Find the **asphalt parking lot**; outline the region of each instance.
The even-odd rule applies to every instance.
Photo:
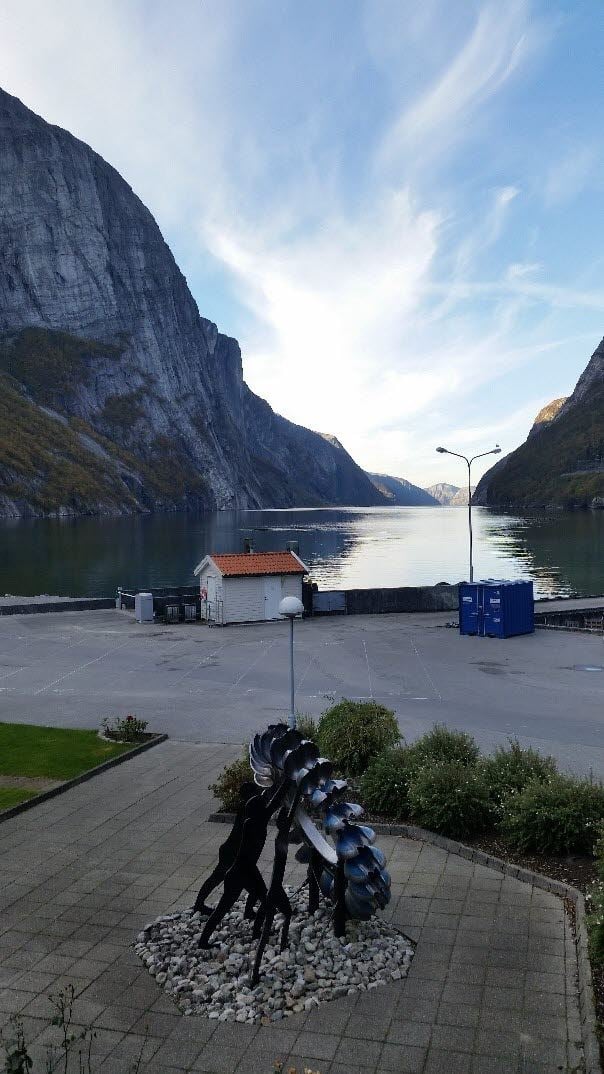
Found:
[[[512,735],[555,754],[567,769],[604,776],[604,643],[601,638],[564,632],[537,631],[534,635],[503,640],[460,637],[456,630],[444,627],[450,614],[331,617],[296,623],[296,710],[316,715],[339,697],[373,698],[395,709],[404,736],[413,739],[437,721],[472,732],[483,747],[491,747]],[[112,610],[0,617],[0,719],[67,726],[98,727],[103,718],[132,712],[175,739],[199,742],[243,742],[251,732],[286,715],[289,701],[288,626],[284,622],[214,628],[199,624],[170,626],[137,624],[130,615]]]

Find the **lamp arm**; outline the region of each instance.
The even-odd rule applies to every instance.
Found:
[[[468,463],[469,465],[472,460],[468,459],[469,458],[464,455],[456,452],[450,451],[452,450],[447,449],[446,453],[462,459]]]
[[[486,452],[473,456],[471,459],[467,460],[470,464],[475,461],[475,460],[486,456],[495,453],[499,453],[492,450]]]

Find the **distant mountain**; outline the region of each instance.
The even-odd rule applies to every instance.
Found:
[[[435,499],[441,505],[449,506],[454,497],[460,492],[460,487],[441,482],[428,487],[425,491]]]
[[[467,506],[469,498],[467,487],[461,487],[458,491],[452,498],[448,506]],[[477,486],[471,486],[470,491],[473,496]]]
[[[386,498],[390,505],[403,506],[438,506],[438,501],[429,492],[413,484],[405,479],[393,476],[367,472],[368,476],[377,490]]]
[[[539,413],[526,441],[517,449],[501,460],[485,474],[479,483],[473,501],[479,504],[507,507],[604,507],[604,339],[596,349],[570,397],[555,400]]]
[[[17,98],[0,92],[0,516],[106,514],[159,510],[381,504],[386,501],[340,443],[285,420],[246,386],[238,342],[220,333],[201,313],[154,219],[124,179],[89,146],[31,112]]]

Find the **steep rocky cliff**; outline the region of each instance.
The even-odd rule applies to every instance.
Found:
[[[384,499],[340,444],[280,418],[245,385],[238,342],[219,333],[215,325],[201,316],[185,280],[149,211],[115,170],[85,144],[39,117],[0,89],[0,515],[131,511],[157,509],[384,503]]]
[[[538,414],[527,440],[516,450],[500,461],[482,477],[472,501],[479,504],[508,507],[575,507],[604,506],[604,486],[604,339],[596,349],[570,397],[556,400]]]
[[[368,473],[368,476],[378,490],[392,506],[438,506],[438,501],[427,491],[413,484],[406,479],[382,474]]]

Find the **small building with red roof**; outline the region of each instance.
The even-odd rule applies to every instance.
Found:
[[[199,579],[202,604],[202,617],[218,623],[229,623],[263,621],[280,618],[278,605],[285,596],[295,596],[302,600],[302,579],[309,569],[294,551],[266,552],[251,552],[206,555],[193,572]]]

